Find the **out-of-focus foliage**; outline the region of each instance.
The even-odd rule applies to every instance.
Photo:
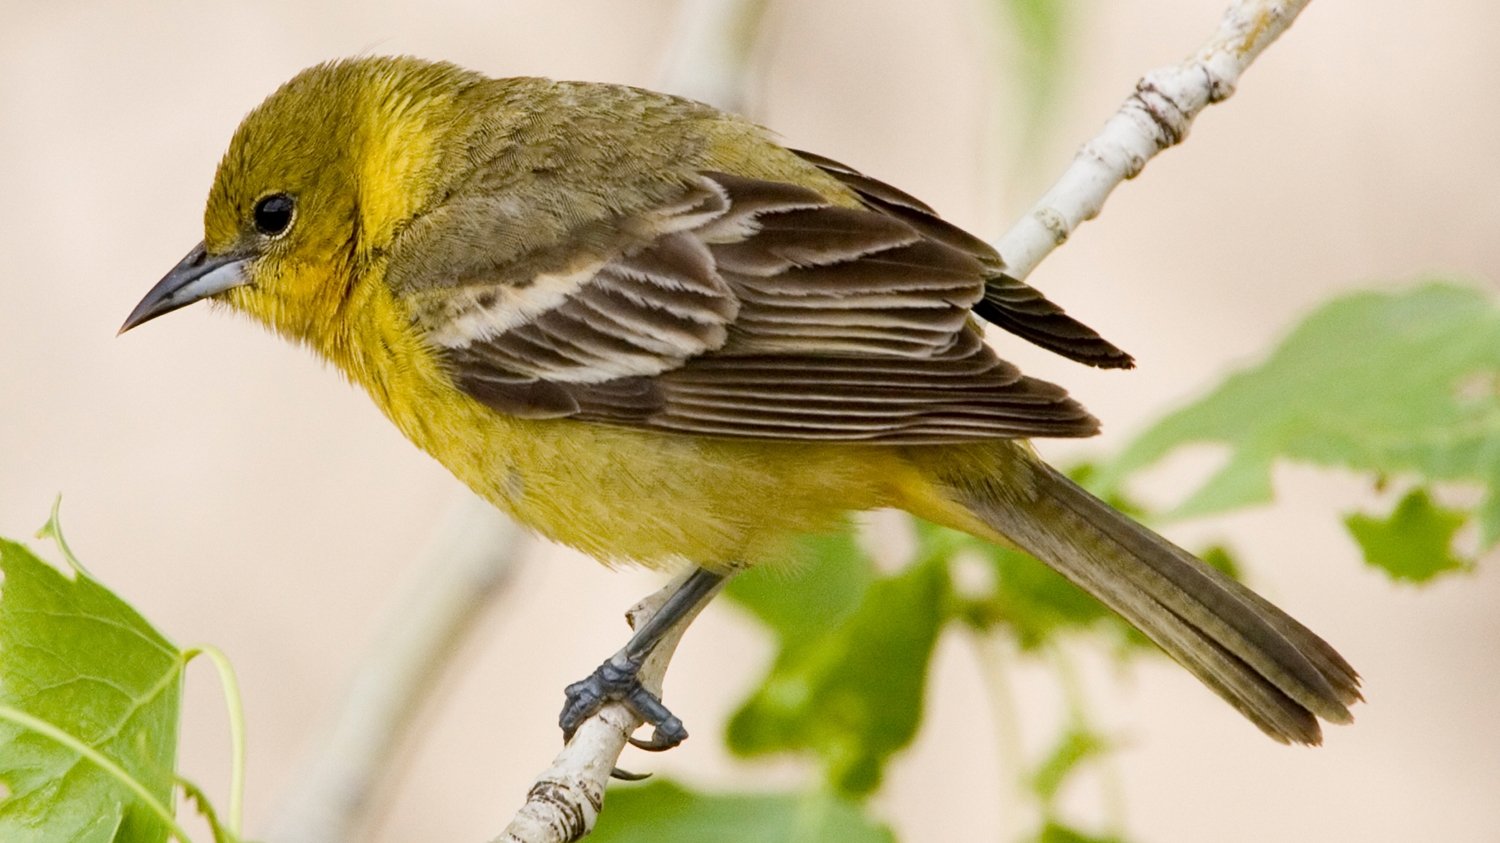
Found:
[[[867,817],[860,806],[816,789],[804,793],[712,795],[694,793],[670,781],[658,781],[642,785],[617,787],[610,791],[606,810],[602,812],[595,830],[588,839],[593,843],[756,843],[895,843],[894,835],[881,824]]]
[[[1469,518],[1467,513],[1435,506],[1425,489],[1417,488],[1408,493],[1397,505],[1389,517],[1378,518],[1358,513],[1347,516],[1344,522],[1361,547],[1367,560],[1396,579],[1421,583],[1445,571],[1469,569],[1470,563],[1457,557],[1452,549],[1454,536]]]
[[[1376,478],[1414,478],[1418,485],[1447,481],[1481,487],[1484,498],[1460,519],[1478,521],[1481,552],[1500,539],[1500,312],[1491,296],[1472,288],[1428,282],[1401,293],[1361,292],[1337,299],[1308,316],[1260,365],[1233,375],[1209,395],[1163,419],[1137,439],[1100,476],[1098,486],[1107,492],[1187,443],[1223,443],[1232,449],[1227,464],[1168,516],[1198,516],[1261,503],[1271,500],[1270,467],[1280,458],[1370,472]],[[1434,509],[1424,494],[1406,499],[1382,526],[1362,515],[1349,521],[1370,562],[1402,580],[1421,580],[1465,565],[1449,544],[1459,513]]]
[[[927,664],[947,610],[948,579],[943,557],[926,557],[895,577],[876,577],[873,563],[855,542],[852,530],[808,542],[807,560],[792,579],[773,571],[753,570],[730,584],[729,597],[770,622],[778,635],[780,652],[768,678],[731,720],[728,732],[729,747],[742,755],[809,749],[823,760],[828,782],[837,792],[854,798],[876,789],[886,759],[911,740],[920,721]]]
[[[1010,64],[1021,87],[1024,104],[1023,118],[1026,122],[1022,151],[1024,157],[1034,144],[1060,98],[1059,91],[1066,72],[1072,5],[1071,0],[990,0],[997,8],[999,19],[1004,23],[1018,54]]]
[[[913,560],[899,573],[882,576],[860,545],[853,526],[838,534],[805,539],[799,564],[790,570],[751,569],[730,584],[727,595],[767,624],[778,639],[779,652],[767,676],[730,722],[726,740],[738,754],[796,753],[819,760],[824,776],[810,785],[809,795],[832,793],[853,803],[874,791],[890,758],[912,741],[921,718],[923,685],[938,634],[954,620],[978,635],[1007,635],[1023,653],[1051,654],[1065,635],[1086,636],[1124,657],[1151,646],[1146,639],[1088,595],[1033,558],[942,527],[914,521],[917,542]],[[1022,786],[1045,820],[1032,840],[1092,840],[1060,819],[1059,796],[1068,782],[1112,751],[1112,742],[1091,729],[1080,713],[1084,700],[1071,700],[1074,715],[1052,749],[1026,769]],[[989,585],[978,591],[955,588],[952,569],[966,563],[984,565]],[[669,790],[636,805],[643,814],[665,818],[685,796]],[[1224,550],[1214,549],[1223,566],[1233,569]]]
[[[1121,838],[1113,836],[1096,836],[1085,833],[1071,827],[1058,823],[1047,823],[1037,836],[1031,839],[1036,843],[1125,843]]]
[[[1048,805],[1053,804],[1062,786],[1084,761],[1106,754],[1112,748],[1105,738],[1082,726],[1075,724],[1062,735],[1052,750],[1031,775],[1031,789]]]
[[[147,793],[160,807],[172,806],[184,655],[130,607],[76,566],[70,577],[37,558],[25,545],[0,540],[0,785],[0,839],[10,843],[158,843],[168,838],[169,825],[140,795]],[[116,768],[110,771],[88,755],[90,749]]]
[[[784,647],[795,648],[834,629],[859,608],[869,587],[878,578],[874,564],[860,546],[852,529],[825,536],[808,536],[800,541],[794,562],[787,568],[765,568],[755,569],[731,581],[726,590],[727,596],[751,612],[774,632]]]

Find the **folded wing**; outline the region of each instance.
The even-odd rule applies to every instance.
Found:
[[[1027,377],[993,354],[970,316],[1006,288],[993,252],[912,199],[872,180],[847,182],[866,199],[864,208],[840,207],[809,188],[721,173],[703,173],[700,182],[659,212],[628,221],[637,245],[519,283],[472,278],[430,334],[460,388],[499,412],[530,418],[565,418],[689,434],[767,439],[919,444],[1040,436],[1078,437],[1097,433],[1097,421],[1059,387]],[[1064,315],[1031,288],[1015,283],[1052,311],[1018,295],[1006,300],[1023,337],[1081,336],[1076,348],[1097,348],[1102,340]]]

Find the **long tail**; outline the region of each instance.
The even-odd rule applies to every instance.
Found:
[[[1026,446],[1007,442],[1003,447],[947,451],[934,460],[921,460],[923,470],[947,504],[928,499],[912,511],[992,540],[1003,539],[1038,558],[1117,612],[1274,739],[1284,743],[1320,744],[1319,717],[1335,724],[1352,722],[1348,706],[1360,700],[1357,673],[1329,644],[1260,596],[1104,503],[1032,455]]]

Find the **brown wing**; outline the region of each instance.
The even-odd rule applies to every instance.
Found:
[[[558,417],[692,434],[767,439],[897,443],[932,443],[1035,436],[1086,436],[1097,432],[1097,421],[1056,386],[1023,376],[986,347],[968,313],[984,297],[989,270],[977,256],[892,213],[835,206],[809,188],[710,172],[669,212],[635,224],[651,236],[638,248],[533,281],[522,289],[472,290],[438,330],[430,331],[462,389],[500,412],[537,419]]]
[[[792,150],[859,194],[866,206],[901,219],[931,239],[965,252],[977,260],[986,270],[985,298],[974,306],[973,312],[988,321],[1039,346],[1079,362],[1102,368],[1133,368],[1133,358],[1072,317],[1034,288],[1005,274],[1001,256],[984,241],[941,219],[932,208],[896,188],[867,176],[839,162],[806,151]]]

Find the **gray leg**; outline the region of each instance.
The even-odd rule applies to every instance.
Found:
[[[676,746],[689,736],[681,721],[668,710],[657,696],[642,686],[638,678],[640,668],[666,634],[684,618],[689,617],[711,598],[726,580],[728,575],[699,568],[692,572],[667,599],[658,612],[637,629],[623,648],[602,664],[588,677],[567,687],[565,705],[558,721],[568,741],[582,722],[597,712],[608,701],[621,701],[655,729],[649,742],[630,737],[631,744],[649,751],[662,751]]]

